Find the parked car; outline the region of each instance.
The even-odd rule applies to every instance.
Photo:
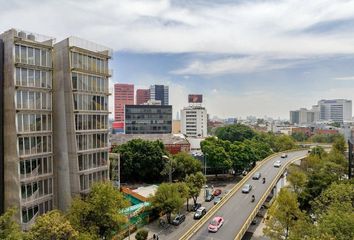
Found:
[[[194,215],[194,219],[199,219],[203,217],[206,213],[206,209],[205,207],[201,207],[197,209]]]
[[[206,196],[205,201],[208,202],[212,201],[214,199],[214,195],[210,194]]]
[[[220,196],[214,198],[214,205],[215,205],[219,203],[221,201],[222,197],[218,197]]]
[[[281,156],[281,158],[287,158],[289,156],[287,154],[283,153]]]
[[[278,161],[274,162],[273,166],[279,168],[281,165],[281,161],[280,160],[276,160]]]
[[[214,217],[213,219],[208,226],[208,231],[213,232],[217,232],[223,224],[224,220],[222,217]]]
[[[180,225],[184,220],[185,222],[185,215],[183,214],[180,214],[176,215],[176,216],[172,222],[172,224],[176,226]]]
[[[261,176],[261,173],[260,172],[256,172],[253,176],[252,179],[255,180],[259,180]]]
[[[215,189],[213,193],[214,196],[219,196],[222,192],[222,190],[220,189]]]
[[[200,203],[196,203],[193,207],[192,209],[194,212],[198,210],[201,206],[201,204]]]
[[[242,189],[242,193],[249,193],[252,189],[252,185],[250,184],[245,184],[243,188]]]

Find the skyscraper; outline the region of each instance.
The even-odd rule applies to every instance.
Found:
[[[1,98],[0,111],[0,127],[0,212],[14,205],[19,210],[16,217],[24,230],[28,229],[37,216],[56,208],[65,210],[69,207],[72,196],[86,194],[94,182],[108,179],[108,85],[109,78],[108,61],[111,55],[110,49],[76,38],[68,38],[55,45],[53,38],[12,29],[0,35],[0,94]]]
[[[116,122],[124,123],[124,109],[125,105],[133,105],[134,103],[134,85],[132,84],[126,84],[118,83],[114,85],[114,110],[115,108],[114,114],[114,118]]]
[[[157,100],[161,101],[161,105],[169,105],[169,87],[165,85],[151,85],[150,88],[150,99],[153,100]]]
[[[23,229],[28,229],[37,215],[42,214],[53,209],[54,200],[53,147],[52,114],[52,79],[53,73],[52,54],[54,39],[39,35],[11,29],[0,35],[1,62],[0,81],[3,85],[0,90],[4,101],[1,105],[1,115],[3,119],[1,139],[5,139],[1,153],[0,160],[1,165],[0,184],[3,188],[0,193],[1,203],[5,209],[15,205],[19,210],[17,216]]]
[[[207,113],[206,109],[202,106],[202,95],[198,94],[192,94],[188,96],[188,98],[189,106],[182,109],[181,112],[181,133],[182,133],[189,137],[195,137],[202,138],[207,136]]]
[[[148,102],[150,99],[150,90],[148,89],[137,89],[136,94],[136,105],[141,105]]]

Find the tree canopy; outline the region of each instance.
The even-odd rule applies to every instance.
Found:
[[[163,161],[163,156],[168,154],[165,149],[163,143],[159,141],[147,141],[140,139],[134,139],[119,146],[113,148],[112,152],[119,153],[121,154],[121,181],[139,182],[140,181],[150,183],[162,181],[163,177],[161,173],[165,165],[165,161]],[[117,161],[114,157],[111,161]],[[111,164],[114,165],[114,162]]]
[[[195,205],[199,196],[200,192],[205,184],[206,183],[206,179],[204,175],[200,172],[195,173],[197,174],[193,174],[186,176],[185,181],[188,187],[189,195],[189,196],[193,198],[194,204]]]
[[[16,212],[16,208],[10,208],[2,215],[0,215],[0,239],[9,240],[19,240],[23,239],[23,235],[21,231],[20,227],[16,221],[13,218]]]
[[[241,124],[231,124],[233,125],[229,125],[222,127],[218,127],[220,128],[216,129],[215,135],[219,138],[223,140],[227,140],[231,142],[239,141],[243,141],[247,139],[252,139],[257,134],[251,128],[245,125]]]

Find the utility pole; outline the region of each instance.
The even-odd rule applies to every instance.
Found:
[[[118,188],[120,192],[121,183],[120,180],[120,153],[118,153],[117,156],[117,165],[118,163],[117,167],[117,171],[118,183]]]

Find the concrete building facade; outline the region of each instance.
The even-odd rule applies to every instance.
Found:
[[[100,181],[108,179],[109,162],[108,159],[108,117],[109,113],[108,106],[108,82],[111,75],[108,67],[108,63],[112,53],[111,49],[78,38],[70,37],[54,45],[54,109],[53,113],[54,125],[54,140],[57,144],[54,150],[55,158],[56,179],[58,185],[57,198],[58,208],[65,211],[69,206],[72,197],[78,195],[87,193],[94,182]]]
[[[151,85],[150,88],[150,100],[157,100],[161,101],[161,105],[169,105],[169,87],[165,85]]]
[[[0,93],[1,97],[0,112],[1,117],[0,140],[0,213],[12,206],[19,210],[16,217],[24,230],[28,230],[37,217],[55,208],[66,211],[70,205],[73,196],[87,193],[94,182],[107,179],[109,166],[108,155],[108,83],[110,75],[108,68],[108,61],[111,56],[111,50],[87,41],[76,38],[69,38],[55,44],[53,38],[12,29],[0,35]]]
[[[301,109],[294,111],[290,111],[290,123],[293,124],[303,125],[304,124],[309,124],[315,122],[315,113],[313,110],[309,110],[305,108],[301,108]]]
[[[194,137],[203,138],[207,136],[207,111],[204,107],[200,106],[189,106],[181,110],[181,133],[187,136],[188,137]]]
[[[150,99],[150,89],[137,89],[136,92],[136,105],[141,105],[147,103]]]
[[[2,167],[2,199],[3,209],[15,206],[19,210],[16,216],[23,229],[27,230],[37,216],[53,209],[54,205],[55,191],[53,164],[53,146],[52,95],[53,69],[52,56],[54,39],[22,31],[11,29],[0,35],[1,42],[0,46],[2,58],[1,77],[3,102],[1,109],[3,119],[2,132],[3,149],[1,157]]]

